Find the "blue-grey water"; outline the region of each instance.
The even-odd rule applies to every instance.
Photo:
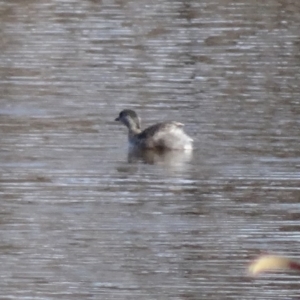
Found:
[[[300,148],[299,144],[300,112],[300,2],[279,0],[259,1],[250,0],[230,1],[221,0],[203,1],[156,1],[28,0],[0,0],[0,88],[1,92],[0,115],[0,299],[25,299],[139,299],[297,299],[300,295],[300,277],[292,273],[269,274],[256,278],[249,277],[246,271],[248,263],[261,252],[280,253],[300,260]],[[185,131],[196,140],[193,153],[140,154],[128,153],[126,129],[113,121],[124,107],[139,112],[144,127],[163,120],[176,120],[185,124]]]

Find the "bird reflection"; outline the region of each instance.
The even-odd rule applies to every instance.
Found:
[[[182,169],[186,167],[188,163],[192,158],[192,150],[180,151],[173,150],[155,149],[148,149],[130,148],[128,152],[128,162],[133,163],[142,162],[147,164],[160,165],[176,169]]]

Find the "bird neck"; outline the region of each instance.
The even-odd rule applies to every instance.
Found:
[[[130,127],[129,130],[128,135],[129,139],[132,139],[133,138],[141,132],[141,129],[140,129],[136,127]]]

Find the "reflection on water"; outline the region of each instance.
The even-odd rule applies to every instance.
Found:
[[[123,1],[107,2],[69,0],[59,1],[0,1],[1,32],[0,85],[2,98],[0,110],[1,151],[0,156],[0,230],[1,238],[0,253],[2,258],[0,288],[3,299],[272,299],[295,299],[299,294],[299,278],[292,274],[267,275],[258,279],[250,278],[245,275],[247,263],[261,251],[279,253],[299,259],[299,98],[299,51],[300,13],[298,1],[271,0],[267,2],[248,1],[230,2],[222,0],[204,1]],[[187,131],[195,140],[194,152],[128,152],[123,130],[112,121],[123,107],[138,110],[150,124],[163,120],[176,120],[186,124]]]
[[[174,150],[175,151],[167,150],[155,150],[147,149],[145,150],[134,148],[128,150],[128,162],[133,163],[143,162],[149,164],[162,165],[175,171],[177,169],[179,170],[183,168],[187,167],[187,163],[191,161],[192,157],[192,150],[186,150],[182,151]]]

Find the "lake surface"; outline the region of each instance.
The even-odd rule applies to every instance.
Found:
[[[260,1],[154,1],[2,0],[0,4],[0,84],[1,94],[0,117],[1,142],[0,159],[0,259],[0,299],[218,299],[300,299],[300,279],[296,274],[268,274],[255,279],[246,274],[247,264],[261,252],[280,253],[300,260],[300,148],[299,144],[300,112],[300,1]],[[126,129],[113,120],[124,107],[139,112],[144,127],[162,120],[176,120],[185,124],[185,131],[195,139],[194,153],[171,152],[161,155],[150,153],[128,153]]]

